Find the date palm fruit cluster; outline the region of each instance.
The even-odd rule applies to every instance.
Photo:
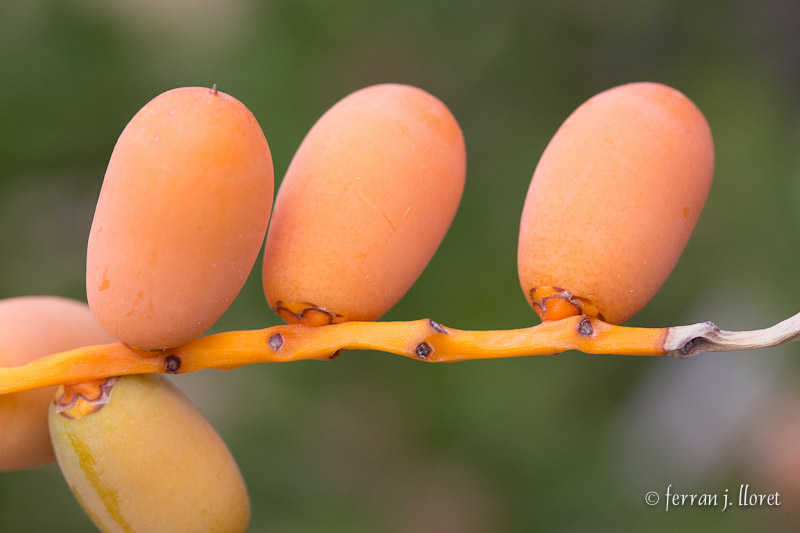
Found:
[[[256,119],[240,101],[213,88],[180,88],[163,93],[144,106],[125,127],[112,153],[89,236],[86,284],[89,305],[52,297],[23,297],[0,301],[0,366],[16,366],[56,351],[117,340],[139,349],[159,351],[185,344],[210,328],[236,297],[253,267],[264,240],[263,287],[270,306],[287,322],[318,326],[347,321],[376,321],[406,293],[430,260],[454,218],[465,184],[466,152],[461,128],[445,105],[427,92],[410,86],[387,84],[360,89],[332,106],[309,131],[292,160],[273,206],[273,167],[268,143]],[[710,130],[701,112],[681,92],[657,83],[631,83],[602,92],[581,105],[558,130],[538,163],[523,207],[519,239],[518,268],[522,291],[544,322],[581,314],[618,324],[628,319],[650,300],[673,269],[702,210],[712,179],[714,158]],[[244,531],[249,523],[250,505],[242,475],[222,439],[184,396],[160,375],[100,376],[96,380],[0,396],[0,470],[27,468],[57,459],[68,485],[93,522],[103,531]]]

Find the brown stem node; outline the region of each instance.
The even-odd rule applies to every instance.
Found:
[[[283,336],[279,333],[273,333],[269,338],[268,343],[272,350],[276,352],[283,346],[284,342]]]
[[[181,361],[180,357],[174,355],[170,355],[165,358],[165,368],[167,373],[176,374],[179,372],[181,365]]]
[[[438,323],[431,319],[429,322],[432,329],[438,333],[443,334],[448,334],[448,331],[442,326]]]
[[[433,351],[432,346],[426,342],[423,342],[416,346],[415,353],[417,357],[423,360],[427,360],[429,356]]]

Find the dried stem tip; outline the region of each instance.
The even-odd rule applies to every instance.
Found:
[[[721,330],[713,322],[706,322],[684,326],[679,326],[668,328],[668,333],[664,346],[667,355],[679,358],[687,358],[702,352],[716,352],[750,350],[778,346],[800,340],[800,313],[791,317],[771,327],[759,330],[735,332]]]

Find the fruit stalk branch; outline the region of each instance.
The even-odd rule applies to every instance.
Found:
[[[736,351],[770,347],[800,340],[800,313],[792,317],[766,329],[741,332],[722,331],[710,322],[666,328],[640,328],[611,325],[598,319],[580,315],[549,321],[524,329],[490,331],[471,331],[448,328],[428,319],[404,322],[348,322],[318,327],[290,324],[257,330],[228,332],[201,337],[176,348],[157,351],[139,350],[120,343],[84,347],[54,354],[17,367],[0,368],[0,395],[52,385],[74,383],[121,375],[153,373],[186,373],[208,368],[231,369],[254,363],[334,359],[345,349],[377,350],[429,362],[455,362],[468,360],[540,355],[553,355],[569,350],[578,350],[589,354],[662,355],[684,358],[706,351]]]

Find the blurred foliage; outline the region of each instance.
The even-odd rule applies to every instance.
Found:
[[[308,129],[327,108],[353,90],[379,82],[405,82],[428,90],[448,104],[464,130],[468,151],[467,189],[450,233],[418,283],[384,319],[430,318],[463,329],[516,328],[536,323],[516,281],[516,244],[519,216],[531,174],[549,138],[573,109],[597,92],[626,82],[648,80],[670,84],[687,94],[705,112],[716,138],[717,168],[709,202],[682,260],[660,294],[630,323],[657,327],[710,319],[727,330],[764,327],[797,311],[800,219],[800,5],[792,0],[737,1],[629,0],[547,2],[423,0],[360,2],[292,1],[170,1],[34,0],[0,4],[0,229],[0,297],[51,293],[84,300],[85,244],[107,159],[127,120],[151,98],[171,87],[214,84],[244,102],[260,121],[272,149],[278,179]],[[785,464],[783,478],[763,466],[775,462],[781,419],[766,425],[774,413],[800,410],[790,391],[800,388],[800,348],[791,346],[762,353],[705,355],[686,361],[566,354],[558,356],[434,366],[376,353],[346,353],[336,362],[262,366],[176,378],[225,437],[245,474],[253,504],[252,530],[305,531],[741,531],[798,527],[800,461]],[[91,527],[54,466],[0,475],[0,531],[85,531]],[[734,494],[742,483],[795,498],[774,509],[650,508],[643,501],[647,491]],[[278,322],[262,297],[258,264],[243,293],[212,331],[264,327]]]

